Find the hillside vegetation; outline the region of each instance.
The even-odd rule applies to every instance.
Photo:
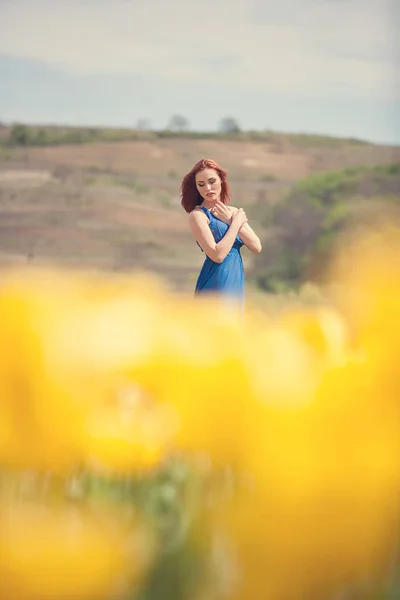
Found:
[[[270,260],[258,259],[252,273],[258,285],[268,291],[281,291],[289,287],[295,287],[309,279],[323,279],[323,269],[340,235],[350,228],[354,229],[370,224],[374,221],[399,218],[400,206],[400,163],[382,166],[350,168],[339,171],[314,175],[296,183],[278,205],[263,211],[261,222],[271,232],[265,250]]]
[[[143,140],[154,140],[166,138],[195,139],[234,139],[240,141],[276,142],[282,137],[281,133],[269,130],[259,131],[243,131],[236,129],[231,131],[207,132],[168,129],[156,131],[138,129],[93,127],[67,127],[46,125],[35,126],[16,123],[11,126],[0,125],[0,144],[7,147],[24,146],[44,146],[101,142]],[[344,139],[326,135],[306,134],[284,134],[287,141],[298,147],[321,146],[341,146],[344,141],[349,144],[360,145],[370,145],[366,141],[353,138]]]
[[[66,266],[123,271],[144,270],[155,273],[176,289],[191,291],[204,258],[194,243],[188,228],[187,216],[180,206],[180,183],[183,176],[201,157],[212,157],[227,169],[235,206],[243,206],[251,222],[262,238],[264,251],[255,259],[247,250],[243,251],[248,283],[262,290],[273,291],[299,284],[310,276],[311,257],[315,249],[327,247],[349,215],[349,206],[365,198],[372,205],[398,196],[398,174],[396,164],[400,162],[400,149],[333,137],[270,132],[202,133],[191,132],[123,130],[97,128],[35,127],[18,124],[12,126],[0,126],[0,264],[30,263],[55,263]]]

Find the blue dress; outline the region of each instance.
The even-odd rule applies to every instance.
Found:
[[[244,243],[237,234],[234,244],[225,259],[220,263],[216,263],[207,256],[206,257],[197,281],[195,289],[195,295],[206,293],[212,293],[221,294],[234,298],[243,302],[244,298],[244,269],[240,250]],[[217,244],[224,236],[229,228],[227,224],[217,218],[205,207],[200,207],[208,218],[210,229]]]

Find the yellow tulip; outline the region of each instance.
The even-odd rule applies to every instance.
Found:
[[[145,571],[148,567],[154,551],[152,537],[140,523],[128,523],[122,516],[64,505],[38,504],[12,504],[3,502],[0,506],[0,596],[8,600],[52,600],[57,597],[66,600],[97,600],[114,597],[138,586]]]
[[[132,468],[152,466],[163,456],[163,445],[168,435],[163,413],[157,418],[156,402],[150,405],[128,426],[120,421],[121,399],[136,384],[129,375],[136,366],[146,362],[156,342],[159,290],[153,297],[141,281],[129,285],[123,280],[56,272],[39,271],[29,276],[18,273],[3,282],[0,297],[0,337],[2,350],[0,361],[0,410],[4,417],[0,440],[0,460],[9,465],[65,470],[78,461],[85,461],[88,456],[96,458],[99,438],[103,440],[100,459],[107,457],[107,443],[118,467],[124,463]],[[151,426],[145,427],[141,421],[145,413]],[[129,436],[131,450],[125,445]],[[139,456],[142,448],[143,465]],[[105,462],[113,462],[110,456]],[[133,439],[140,432],[139,439]]]

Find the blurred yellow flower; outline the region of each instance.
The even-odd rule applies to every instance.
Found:
[[[45,504],[19,504],[4,502],[0,505],[0,596],[6,600],[53,600],[58,597],[67,600],[98,600],[117,596],[138,586],[145,571],[149,565],[154,550],[152,537],[140,523],[129,523],[119,515],[96,511],[74,506]]]
[[[32,274],[18,273],[3,282],[0,297],[0,379],[2,426],[0,433],[0,460],[14,466],[31,466],[62,471],[78,461],[104,460],[106,468],[145,468],[157,464],[163,455],[169,432],[165,411],[157,416],[157,402],[150,402],[144,391],[141,401],[135,391],[136,411],[132,412],[125,406],[128,393],[137,387],[131,376],[134,366],[147,362],[157,338],[160,290],[151,293],[152,288],[140,280],[129,284],[124,280],[57,272],[38,271]]]
[[[336,265],[337,281],[341,282],[337,303],[342,315],[339,319],[334,312],[329,315],[331,327],[324,328],[320,312],[286,313],[279,321],[279,336],[286,341],[268,344],[268,333],[260,334],[260,354],[267,363],[265,371],[256,366],[258,387],[253,390],[260,399],[264,398],[264,411],[259,413],[251,435],[242,430],[241,435],[247,434],[246,483],[230,510],[224,509],[227,528],[235,540],[242,581],[230,595],[231,600],[284,600],[295,598],[319,598],[348,593],[360,598],[364,584],[370,590],[386,579],[395,555],[400,527],[399,493],[400,489],[400,396],[397,366],[400,314],[400,248],[390,236],[390,247],[371,240],[358,241],[352,250],[354,262]]]

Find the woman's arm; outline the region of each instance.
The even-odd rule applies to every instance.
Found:
[[[262,249],[262,245],[260,239],[254,231],[247,222],[239,229],[239,235],[245,246],[251,251],[256,253],[260,253]]]
[[[208,225],[208,218],[202,211],[196,210],[192,211],[189,216],[189,223],[193,235],[200,246],[210,259],[217,263],[221,263],[225,258],[231,249],[235,241],[237,235],[241,227],[246,223],[247,219],[243,209],[238,209],[232,217],[231,224],[224,236],[217,244]]]
[[[261,252],[262,248],[261,241],[254,231],[246,221],[239,230],[239,235],[245,246],[251,251],[257,253]],[[225,205],[218,200],[215,205],[210,211],[219,219],[229,225],[232,221],[232,218],[239,209],[235,207]]]

